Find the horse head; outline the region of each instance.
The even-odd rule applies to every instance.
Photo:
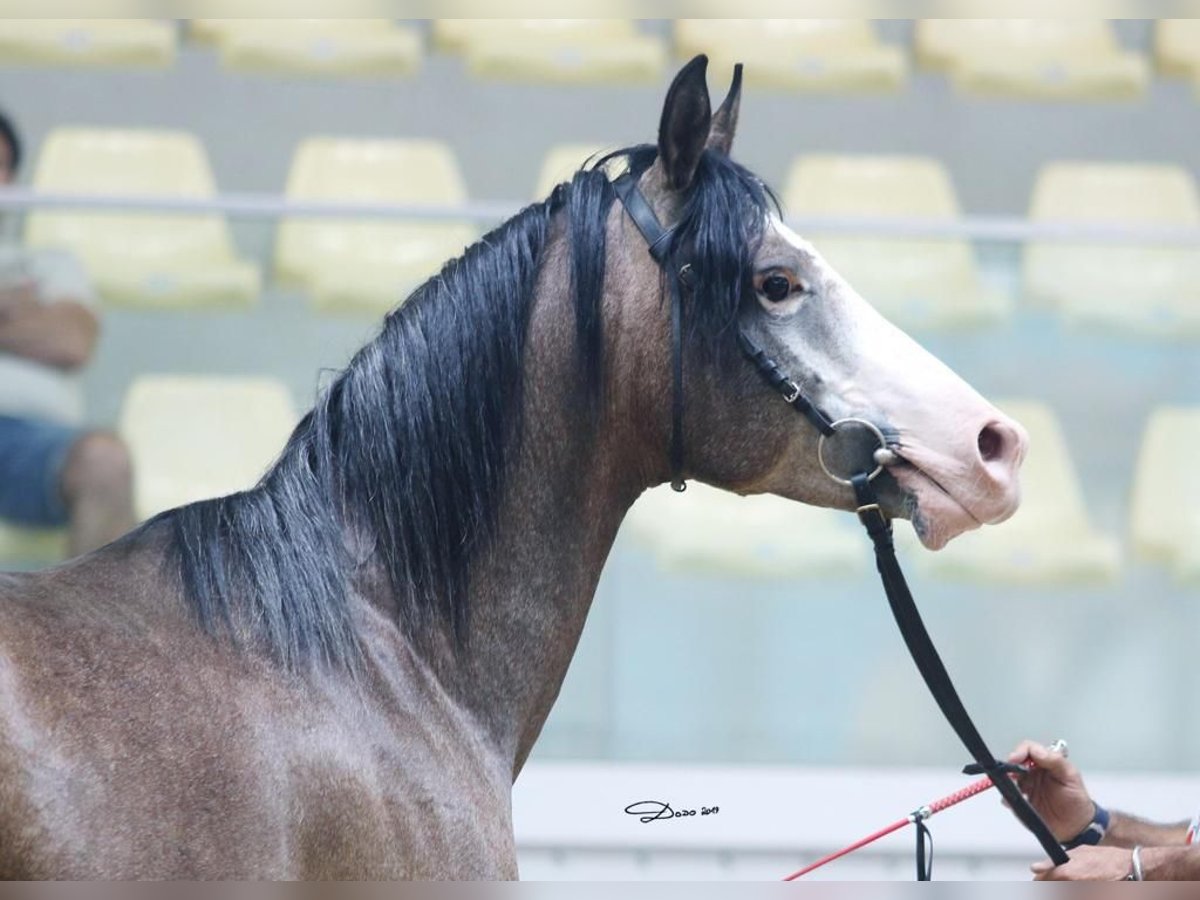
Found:
[[[630,179],[662,225],[659,245],[652,248],[663,270],[656,279],[650,270],[657,265],[644,248],[656,236],[638,225],[629,202],[623,234],[635,246],[644,303],[662,308],[663,282],[678,277],[682,320],[677,331],[683,376],[673,389],[684,396],[679,440],[685,462],[680,473],[740,493],[772,493],[815,505],[854,509],[856,497],[844,479],[855,472],[880,470],[876,489],[886,515],[911,519],[924,545],[936,550],[962,532],[1010,517],[1019,503],[1018,472],[1028,447],[1025,430],[978,394],[966,382],[881,315],[802,238],[781,221],[773,196],[758,178],[729,159],[740,105],[740,66],[724,103],[712,112],[705,80],[706,60],[701,55],[680,70],[666,96],[655,151],[640,168],[632,155]],[[767,360],[780,393],[772,393],[747,360],[747,346]],[[780,399],[806,399],[817,412],[805,418]],[[853,419],[822,442],[820,424]]]

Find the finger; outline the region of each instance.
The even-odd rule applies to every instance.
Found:
[[[1028,742],[1028,760],[1032,761],[1039,769],[1061,777],[1068,773],[1072,764],[1060,753],[1035,742]]]
[[[1034,880],[1045,881],[1066,881],[1073,880],[1070,868],[1066,865],[1062,866],[1056,866],[1049,862],[1032,865],[1031,870],[1034,874]]]
[[[1010,753],[1007,761],[1014,764],[1020,764],[1025,762],[1032,757],[1033,748],[1038,748],[1045,750],[1040,744],[1030,740],[1024,740]]]

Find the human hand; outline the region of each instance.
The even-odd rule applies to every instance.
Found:
[[[1048,860],[1040,861],[1030,866],[1035,880],[1052,881],[1121,881],[1126,879],[1132,870],[1132,851],[1114,847],[1081,846],[1069,852],[1069,862],[1058,867]]]
[[[1008,762],[1020,765],[1031,762],[1035,765],[1026,773],[1018,777],[1017,782],[1019,788],[1049,827],[1055,838],[1061,842],[1070,840],[1087,828],[1095,814],[1096,806],[1089,794],[1078,769],[1064,754],[1029,740],[1022,742],[1008,757]]]
[[[31,309],[39,304],[39,300],[36,286],[32,280],[24,280],[0,285],[0,319],[9,317],[23,310]]]

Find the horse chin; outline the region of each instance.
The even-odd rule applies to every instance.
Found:
[[[921,543],[930,550],[940,550],[957,536],[980,527],[982,523],[949,493],[918,469],[907,464],[893,469],[890,473],[907,498],[906,512]]]

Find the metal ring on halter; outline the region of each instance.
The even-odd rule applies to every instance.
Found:
[[[840,427],[851,424],[860,425],[868,429],[878,441],[880,449],[887,449],[886,439],[878,427],[869,421],[855,417],[847,417],[831,423],[831,434],[835,434]],[[824,460],[824,451],[827,435],[821,433],[818,443],[818,460],[825,474],[836,483],[848,486],[852,484],[851,480],[834,474]],[[875,468],[867,477],[868,481],[874,480],[883,470],[883,465],[877,463]]]

